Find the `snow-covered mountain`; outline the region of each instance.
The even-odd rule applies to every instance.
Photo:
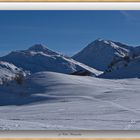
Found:
[[[73,56],[72,58],[87,65],[96,69],[99,70],[103,71],[107,69],[108,65],[114,60],[118,60],[128,55],[132,55],[131,54],[134,50],[134,48],[130,46],[125,45],[121,43],[108,40],[97,39],[91,43],[86,47],[78,53]]]
[[[140,46],[135,47],[126,45],[119,42],[116,42],[108,40],[97,39],[91,43],[85,48],[81,51],[72,57],[76,60],[85,64],[98,70],[100,70],[105,71],[100,75],[97,77],[107,78],[131,78],[140,77]]]
[[[55,52],[40,44],[37,44],[26,50],[18,51],[11,52],[11,53],[5,56],[0,58],[0,60],[5,61],[12,63],[18,67],[24,68],[23,69],[31,72],[32,73],[43,71],[48,71],[64,73],[72,73],[76,71],[82,70],[86,70],[91,72],[93,75],[96,74],[98,75],[100,72],[94,69],[87,66],[76,61],[71,58],[65,56],[56,52]]]
[[[139,71],[140,69],[140,61],[139,63],[140,55],[140,47],[134,47],[126,45],[121,43],[108,40],[97,39],[91,43],[85,48],[77,54],[72,57],[73,58],[68,57],[56,52],[49,49],[47,47],[40,44],[35,45],[26,50],[15,51],[5,56],[0,58],[0,61],[4,61],[8,63],[12,63],[17,69],[21,67],[24,71],[28,71],[32,73],[40,72],[45,71],[57,72],[61,73],[77,75],[91,75],[91,74],[98,77],[107,78],[127,78],[140,77]],[[13,71],[8,71],[9,73],[9,78],[12,72],[13,74]],[[2,72],[1,73],[1,78],[2,76],[3,75],[7,75]]]
[[[15,77],[15,75],[19,73],[20,71],[25,77],[26,74],[23,70],[10,63],[2,61],[0,61],[0,84],[2,84],[11,80]]]
[[[119,61],[112,63],[111,62],[112,66],[111,64],[109,68],[108,66],[108,68],[104,73],[99,76],[99,77],[106,78],[114,78],[112,79],[117,78],[117,79],[120,78],[140,78],[140,54],[139,56],[135,56],[135,54],[132,58],[128,56],[124,58]]]

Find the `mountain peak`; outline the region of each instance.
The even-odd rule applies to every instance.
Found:
[[[101,41],[99,42],[106,40],[102,38],[98,38],[94,41]]]
[[[110,44],[110,42],[114,42],[113,41],[100,38],[96,39],[95,41],[92,42],[97,43]]]
[[[44,45],[40,44],[37,44],[33,45],[33,46],[29,48],[29,50],[38,51],[43,51],[47,50],[47,47]]]
[[[75,60],[85,64],[98,70],[103,71],[107,69],[108,65],[109,64],[115,59],[120,59],[125,56],[129,54],[132,47],[126,46],[128,45],[122,45],[124,44],[114,42],[114,41],[102,39],[101,40],[100,38],[95,40],[89,44],[83,49],[72,57],[75,59]]]
[[[36,44],[34,45],[27,50],[28,51],[33,51],[37,53],[40,52],[42,52],[49,55],[58,55],[58,53],[49,49],[44,45],[40,44]]]
[[[108,47],[111,48],[113,47],[114,49],[114,41],[102,39],[100,38],[99,38],[95,40],[89,44],[87,46],[85,49],[91,49],[89,50],[97,48],[99,49],[107,47],[108,49]]]

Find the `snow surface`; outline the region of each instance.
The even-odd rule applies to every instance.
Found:
[[[79,76],[75,76],[51,72],[40,72],[31,75],[25,80],[23,85],[17,85],[13,82],[10,83],[8,87],[0,86],[0,104],[1,102],[0,111],[0,129],[3,130],[130,130],[140,130],[140,105],[139,101],[140,97],[140,85],[139,87],[140,79],[135,78],[115,80],[103,79],[92,77],[87,76],[83,77]]]

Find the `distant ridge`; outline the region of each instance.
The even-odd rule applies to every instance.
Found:
[[[94,75],[98,74],[98,71],[85,65],[78,62],[74,60],[59,53],[53,51],[49,49],[45,46],[41,44],[36,44],[29,48],[30,49],[18,51],[14,51],[5,56],[0,58],[0,60],[5,61],[11,63],[13,63],[15,66],[23,68],[23,69],[32,72],[30,73],[34,73],[44,71],[49,71],[63,73],[70,74],[76,71],[83,70],[85,70],[91,72],[92,75]]]

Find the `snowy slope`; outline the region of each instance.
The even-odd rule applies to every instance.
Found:
[[[130,60],[128,61],[123,60],[123,59],[115,64],[110,68],[105,71],[104,73],[99,76],[99,77],[106,78],[140,78],[140,56],[138,56],[132,59],[128,59]]]
[[[0,84],[2,84],[4,82],[9,81],[13,79],[17,73],[22,72],[24,76],[25,75],[27,74],[21,70],[23,69],[18,68],[14,65],[10,63],[2,61],[0,61]]]
[[[88,78],[83,78],[80,76],[74,76],[65,74],[50,72],[37,72],[39,73],[32,74],[29,76],[27,76],[22,85],[18,85],[15,81],[13,81],[7,86],[8,85],[2,86],[4,85],[0,86],[0,92],[1,96],[0,101],[0,105],[13,105],[11,104],[18,105],[27,104],[29,103],[41,101],[54,102],[59,102],[67,100],[76,100],[79,98],[86,98],[88,95],[86,93],[87,88],[89,91],[91,87],[91,91],[92,89],[91,83],[90,85],[86,84],[93,80],[93,77],[89,78],[87,75]],[[80,85],[81,81],[80,83],[81,79],[84,85]],[[7,95],[7,93],[9,98],[10,96],[10,100],[8,100]],[[60,92],[58,92],[59,90],[59,88],[61,88]],[[81,87],[83,87],[82,91],[81,88]],[[85,97],[83,96],[84,94],[85,96]],[[75,87],[75,92],[74,90]],[[84,88],[85,86],[85,90]],[[18,97],[18,101],[17,99]]]
[[[140,117],[139,119],[140,111],[140,102],[139,104],[140,93],[139,95],[140,89],[139,84],[140,80],[135,78],[130,80],[131,79],[115,80],[101,79],[92,77],[88,77],[75,76],[57,73],[51,72],[40,72],[32,75],[26,79],[25,83],[21,86],[14,85],[12,82],[7,88],[13,88],[8,92],[4,90],[0,89],[0,96],[1,94],[0,103],[6,106],[0,106],[0,129],[3,130],[124,130],[131,130],[135,129],[136,130],[140,129]],[[5,92],[7,96],[6,101],[4,98]],[[8,106],[12,104],[14,106]]]
[[[96,70],[87,66],[77,62],[70,58],[66,57],[63,55],[55,52],[49,49],[42,45],[38,44],[33,46],[27,50],[11,52],[11,53],[5,56],[0,58],[0,60],[3,60],[12,63],[18,67],[22,67],[25,70],[27,70],[31,72],[32,73],[43,71],[50,71],[64,73],[72,73],[79,70],[87,70],[94,74],[94,71],[96,74],[101,73]]]
[[[116,60],[121,58],[129,54],[130,56],[133,49],[134,48],[123,44],[121,44],[121,43],[108,40],[97,39],[91,43],[86,47],[78,53],[72,57],[72,58],[89,66],[102,71],[106,70],[108,66],[111,62],[111,61],[115,59]]]

